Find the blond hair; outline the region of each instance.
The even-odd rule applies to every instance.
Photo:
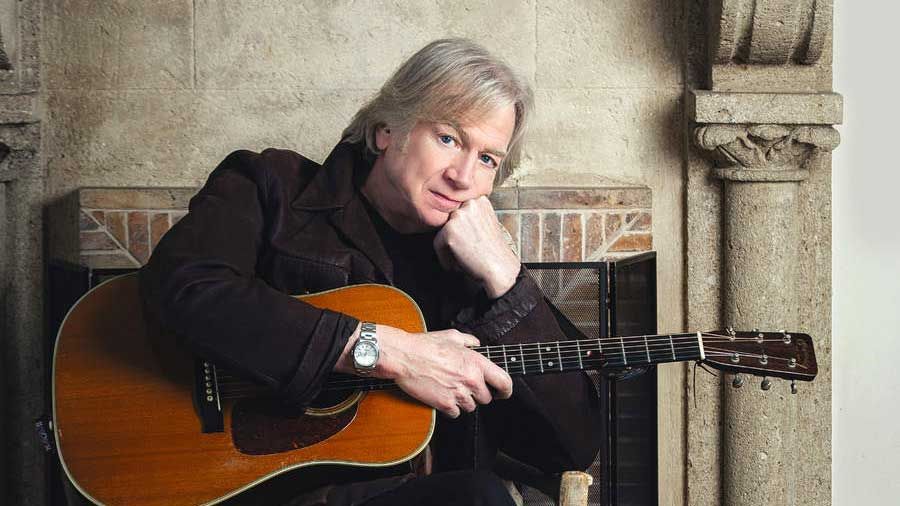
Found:
[[[481,46],[467,39],[449,38],[431,42],[406,60],[383,85],[377,95],[359,110],[343,133],[343,139],[348,142],[364,142],[371,153],[380,154],[374,136],[378,128],[389,127],[405,142],[410,131],[421,121],[459,124],[504,106],[513,105],[515,110],[515,124],[506,157],[502,160],[497,177],[498,184],[503,181],[520,160],[524,134],[533,109],[533,92],[524,78]]]

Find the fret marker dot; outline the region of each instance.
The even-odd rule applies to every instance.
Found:
[[[552,350],[551,349],[550,347],[546,347],[545,350],[546,351],[548,352]]]
[[[517,358],[516,360],[516,357],[512,357],[509,359],[513,362],[516,362]]]
[[[553,362],[552,361],[548,361],[548,366],[552,366],[551,367],[553,366]]]

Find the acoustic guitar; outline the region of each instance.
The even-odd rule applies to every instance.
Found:
[[[311,465],[390,466],[413,458],[427,446],[435,425],[435,411],[405,395],[389,381],[342,375],[331,376],[318,399],[302,413],[286,413],[264,388],[236,377],[214,364],[193,358],[175,346],[175,339],[153,328],[144,317],[135,273],[106,281],[83,296],[69,312],[61,326],[55,348],[53,370],[53,428],[62,466],[75,488],[96,504],[188,505],[215,504],[285,472]],[[818,371],[810,336],[785,332],[736,332],[729,329],[715,332],[605,338],[489,346],[473,348],[515,376],[641,366],[667,362],[698,361],[728,372],[811,381]],[[306,303],[412,332],[425,332],[423,317],[413,300],[399,289],[380,285],[359,285],[298,297]]]

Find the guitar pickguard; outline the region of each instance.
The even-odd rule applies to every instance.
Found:
[[[232,438],[235,448],[242,453],[250,455],[267,455],[286,452],[316,444],[338,433],[350,424],[356,416],[358,403],[354,402],[343,409],[335,410],[329,414],[318,413],[314,415],[305,414],[297,415],[287,412],[280,402],[266,399],[247,399],[236,403],[232,411]]]

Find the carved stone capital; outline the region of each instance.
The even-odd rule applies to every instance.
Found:
[[[807,177],[806,161],[814,150],[831,151],[840,143],[839,132],[830,126],[812,125],[754,125],[710,124],[697,127],[693,133],[697,146],[713,153],[718,165],[723,168],[717,174],[727,179],[772,181],[801,180]]]
[[[768,64],[772,65],[797,64],[815,64],[821,57],[832,28],[832,0],[711,0],[710,5],[710,48],[712,64]]]

